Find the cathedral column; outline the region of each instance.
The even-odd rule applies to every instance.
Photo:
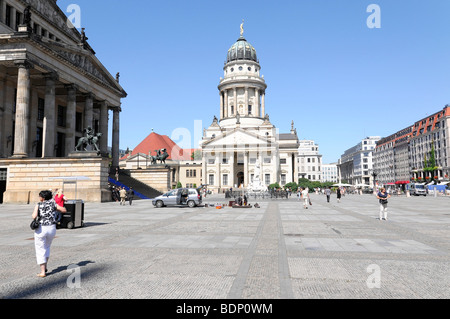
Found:
[[[260,99],[260,93],[258,88],[255,88],[255,93],[256,103],[256,107],[255,105],[256,109],[256,116],[259,117],[264,117],[262,116],[261,116]]]
[[[221,90],[220,95],[220,119],[222,120],[224,117],[224,100],[223,93]]]
[[[55,124],[56,102],[55,88],[57,77],[55,73],[45,74],[46,83],[45,100],[44,112],[43,131],[43,149],[42,156],[43,158],[54,157],[55,145]]]
[[[266,116],[265,107],[265,91],[263,91],[262,94],[262,117],[265,117]]]
[[[249,166],[248,168],[249,160],[249,152],[246,150],[244,150],[244,187],[247,187],[249,183]]]
[[[85,106],[84,115],[84,129],[88,128],[89,127],[93,128],[93,102],[94,98],[92,93],[88,93],[86,96]]]
[[[29,123],[30,102],[31,94],[31,85],[30,70],[33,66],[25,60],[15,62],[19,69],[18,70],[17,95],[16,106],[15,133],[13,157],[18,158],[24,158],[28,157],[27,147],[28,143]]]
[[[206,184],[205,185],[208,183],[207,176],[207,161],[206,152],[202,152],[202,171],[201,175],[202,179],[202,184]]]
[[[225,112],[225,118],[228,118],[229,116],[229,111],[228,106],[229,108],[228,97],[228,90],[225,90],[224,93],[224,98],[225,102],[224,100]]]
[[[67,127],[66,134],[66,139],[65,150],[69,153],[75,150],[75,146],[76,140],[75,142],[76,116],[76,94],[77,90],[75,85],[66,85],[67,93],[67,119],[66,123]]]
[[[120,124],[120,116],[121,108],[116,106],[113,110],[113,127],[112,148],[112,166],[115,171],[115,168],[119,167],[119,154]]]
[[[235,86],[233,90],[234,94],[234,115],[237,115],[238,111],[238,107],[237,103],[238,105],[237,94],[237,89]]]
[[[5,126],[3,114],[5,111],[4,107],[5,105],[4,100],[5,102],[6,90],[6,76],[0,78],[0,157],[3,157],[4,152],[5,152],[4,148],[6,144],[3,139],[5,132],[4,133],[5,127]]]
[[[244,104],[245,102],[244,109],[244,114],[249,115],[248,112],[249,99],[248,96],[248,89],[250,88],[246,87],[245,87]]]
[[[102,101],[101,103],[100,101],[100,119],[99,128],[100,132],[102,135],[99,142],[99,147],[101,152],[103,153],[107,153],[108,139],[108,121],[109,117],[108,110],[108,105],[106,101]]]

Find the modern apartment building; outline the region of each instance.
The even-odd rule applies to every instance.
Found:
[[[392,184],[403,185],[407,184],[411,181],[429,182],[433,180],[445,181],[449,181],[450,165],[450,106],[446,105],[444,109],[418,121],[412,125],[388,137],[381,139],[377,144],[374,154],[374,172],[377,176],[376,179],[381,184]],[[434,157],[434,164],[429,162]]]
[[[410,126],[378,141],[373,154],[373,171],[376,175],[377,181],[382,184],[406,184],[410,179],[409,152],[409,144],[411,137],[412,139],[413,126]]]
[[[366,138],[351,148],[345,151],[341,157],[338,164],[338,169],[340,173],[341,181],[346,181],[353,185],[363,184],[368,185],[373,185],[373,162],[372,158],[377,142],[382,138],[378,136],[371,136]]]
[[[450,166],[450,106],[446,105],[444,109],[418,121],[414,125],[412,131],[412,137],[409,144],[409,162],[411,173],[411,178],[427,181],[428,179],[449,180]],[[434,152],[435,163],[434,164],[437,169],[433,171],[427,171],[426,167],[431,165],[427,163],[432,156]]]
[[[338,173],[337,163],[332,163],[330,164],[322,164],[322,170],[321,181],[322,183],[327,182],[331,182],[335,183],[339,182]]]
[[[312,140],[299,140],[298,157],[298,166],[299,178],[304,178],[308,179],[312,181],[322,181],[322,156],[319,152],[319,146]]]

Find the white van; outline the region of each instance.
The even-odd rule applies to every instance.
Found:
[[[426,187],[424,183],[423,184],[417,183],[412,183],[414,184],[410,184],[410,191],[411,195],[417,196],[422,195],[427,196],[427,192]]]

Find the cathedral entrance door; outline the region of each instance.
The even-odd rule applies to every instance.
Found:
[[[238,186],[239,188],[241,184],[244,185],[244,174],[243,172],[239,172],[237,175]]]

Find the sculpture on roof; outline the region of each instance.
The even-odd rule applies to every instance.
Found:
[[[240,26],[240,36],[243,37],[244,31],[244,20],[243,18],[242,23]]]
[[[32,16],[31,10],[31,6],[27,6],[24,10],[23,15],[23,25],[25,25],[30,28],[31,28],[31,14]]]

